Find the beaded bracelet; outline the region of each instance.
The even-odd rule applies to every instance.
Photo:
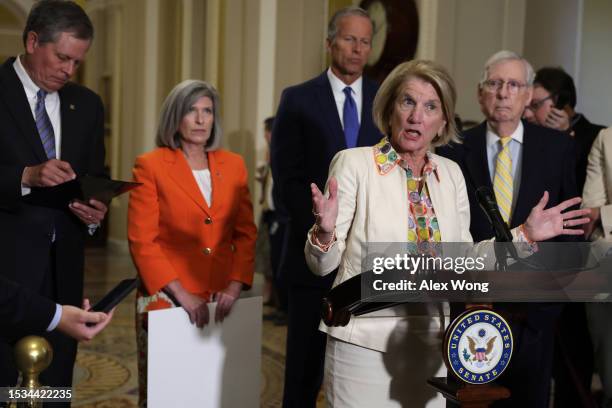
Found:
[[[319,225],[315,223],[312,233],[312,240],[315,245],[320,248],[323,252],[327,252],[330,247],[335,243],[336,239],[336,232],[335,227],[332,233],[332,237],[328,243],[324,244],[323,244],[319,241],[317,236],[319,231]]]
[[[530,238],[525,229],[524,223],[520,225],[520,230],[526,241],[530,244],[534,244],[535,242]]]

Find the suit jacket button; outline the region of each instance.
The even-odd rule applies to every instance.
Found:
[[[211,224],[212,222],[212,221],[211,217],[208,217],[204,220],[205,224]]]
[[[212,253],[212,249],[208,247],[203,249],[202,248],[202,252],[206,255],[208,255]]]

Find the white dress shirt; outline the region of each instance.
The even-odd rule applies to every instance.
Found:
[[[327,76],[331,86],[342,127],[344,129],[343,113],[346,96],[343,89],[348,86],[351,88],[354,101],[355,101],[357,110],[359,123],[361,123],[362,99],[363,94],[362,89],[363,77],[361,76],[350,85],[347,85],[334,74],[330,67],[327,71]]]
[[[60,100],[58,92],[51,92],[53,93],[48,93],[45,99],[45,107],[53,128],[55,139],[55,148],[57,156],[57,160],[61,158],[61,125]],[[23,66],[20,60],[21,56],[16,58],[13,67],[24,88],[28,102],[29,103],[34,120],[36,119],[35,110],[37,99],[37,92],[41,89],[32,80]]]
[[[192,172],[199,188],[208,206],[211,207],[212,203],[212,184],[210,170],[208,169],[204,169],[200,170],[192,170]]]

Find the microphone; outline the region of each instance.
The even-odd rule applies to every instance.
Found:
[[[480,206],[485,213],[488,219],[495,231],[496,241],[501,242],[512,242],[512,235],[508,226],[504,221],[501,215],[495,198],[490,188],[486,186],[482,186],[476,189],[476,195]]]
[[[519,257],[516,249],[512,241],[513,237],[508,226],[504,221],[499,210],[496,200],[490,188],[486,186],[481,186],[476,191],[477,198],[480,206],[485,213],[488,219],[495,231],[496,243],[494,245],[495,254],[497,259],[497,268],[501,271],[507,271],[507,255],[519,262],[522,260]]]

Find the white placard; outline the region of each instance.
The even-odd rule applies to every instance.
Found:
[[[230,315],[222,324],[211,323],[201,330],[190,323],[187,313],[181,307],[149,312],[148,357],[148,381],[147,392],[148,408],[187,407],[217,408],[234,407],[260,407],[262,304],[262,297],[240,299],[235,303]],[[210,303],[208,309],[213,321],[216,303]]]

